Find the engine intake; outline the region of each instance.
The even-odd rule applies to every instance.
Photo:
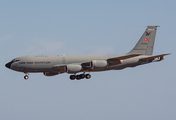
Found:
[[[92,60],[90,65],[91,69],[100,68],[104,68],[108,66],[108,62],[105,60]]]

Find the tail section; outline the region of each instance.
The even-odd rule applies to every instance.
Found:
[[[159,26],[147,26],[147,28],[140,39],[136,45],[128,54],[137,54],[152,55],[153,53],[153,51],[155,39],[157,27],[161,27]]]

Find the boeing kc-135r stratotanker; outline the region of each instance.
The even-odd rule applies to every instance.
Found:
[[[128,53],[124,55],[54,55],[28,56],[24,56],[13,59],[13,60],[5,65],[8,68],[17,71],[26,73],[25,74],[24,79],[28,79],[28,73],[30,73],[43,72],[45,76],[52,76],[64,73],[68,73],[73,75],[70,75],[70,79],[73,80],[77,79],[78,80],[85,78],[87,79],[91,78],[91,74],[84,74],[87,72],[95,72],[111,70],[120,70],[129,67],[135,67],[139,65],[155,62],[163,60],[163,59],[165,55],[169,55],[170,53],[166,54],[156,55],[154,56],[152,55],[153,51],[154,44],[156,32],[158,26],[147,26],[147,28],[138,42],[134,48]],[[76,74],[80,72],[82,72],[83,73],[78,75]]]

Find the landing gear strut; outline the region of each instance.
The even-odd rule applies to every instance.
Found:
[[[89,74],[82,74],[78,75],[70,75],[70,79],[73,80],[77,79],[78,80],[85,79],[83,78],[90,79],[91,77],[91,75]]]

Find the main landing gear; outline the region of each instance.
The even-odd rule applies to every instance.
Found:
[[[89,74],[82,74],[78,75],[70,75],[70,79],[73,80],[77,79],[78,80],[86,78],[86,79],[90,79],[91,77],[91,75]]]
[[[85,79],[83,78],[90,79],[91,77],[91,75],[89,74],[82,74],[78,75],[70,75],[70,79],[73,80],[77,79],[78,80]],[[28,77],[29,74],[25,73],[24,79],[26,80],[29,79],[29,75]]]
[[[24,78],[26,81],[29,77],[26,72]]]

